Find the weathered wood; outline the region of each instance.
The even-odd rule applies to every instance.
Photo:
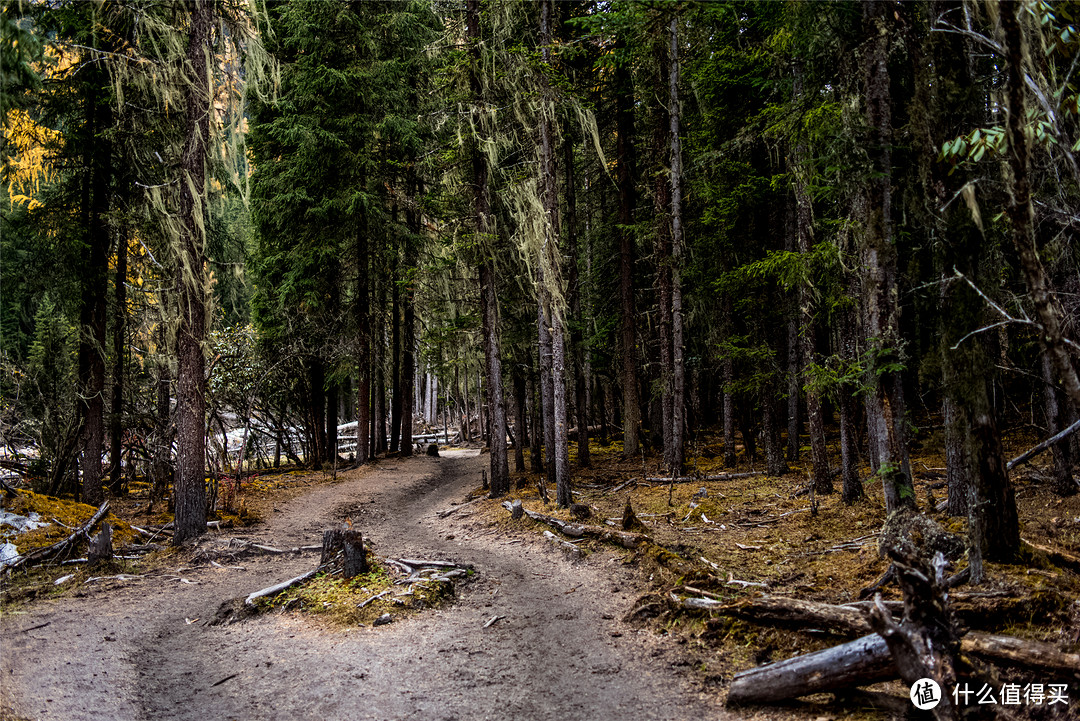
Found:
[[[1063,566],[1076,573],[1080,573],[1080,557],[1061,550],[1038,544],[1026,539],[1021,538],[1021,541],[1034,549],[1045,553],[1052,562],[1060,566]]]
[[[582,552],[580,548],[569,542],[561,539],[551,532],[544,529],[543,533],[544,537],[567,552],[574,560],[582,558]]]
[[[453,507],[440,512],[437,514],[439,518],[445,518],[467,506],[474,504],[487,498],[487,496],[481,496]]]
[[[576,524],[523,508],[523,513],[533,520],[552,526],[565,535],[575,538],[589,537],[616,544],[628,549],[634,549],[642,543],[647,541],[651,542],[651,538],[645,534],[626,532],[598,526]],[[513,514],[513,506],[508,500],[501,505]]]
[[[805,628],[817,628],[826,630],[842,635],[860,635],[870,633],[872,630],[865,610],[853,607],[828,604],[771,595],[762,595],[719,606],[718,610],[725,614],[749,620],[790,624]]]
[[[791,658],[736,674],[731,685],[728,701],[731,705],[772,703],[815,693],[871,684],[895,678],[900,675],[885,639],[874,633],[832,648]],[[1019,666],[1080,677],[1080,654],[1068,654],[1049,644],[1028,641],[1008,636],[971,632],[960,641],[961,652],[991,663]],[[706,598],[688,599],[681,601],[684,607],[725,613],[735,607]]]
[[[988,634],[977,632],[969,632],[961,641],[961,652],[995,663],[1062,672],[1080,679],[1080,654],[1063,652],[1051,644],[1029,641],[1009,636]]]
[[[704,476],[668,477],[646,477],[644,482],[661,484],[680,483],[688,483],[710,481],[722,481],[740,479],[766,475],[766,472],[744,472],[740,473],[733,473]]]
[[[244,603],[248,606],[253,606],[258,599],[267,596],[275,595],[311,578],[325,568],[321,566],[296,577],[287,580],[269,587],[253,592],[246,597]]]
[[[55,544],[29,553],[8,566],[9,571],[22,567],[28,567],[43,562],[60,554],[69,548],[80,538],[89,538],[89,534],[108,514],[109,504],[106,500],[99,507],[92,517],[67,537]]]
[[[90,538],[88,549],[88,560],[91,565],[110,561],[113,557],[112,534],[112,530],[111,526],[108,522],[104,522],[99,533]]]
[[[736,674],[731,683],[727,700],[727,705],[766,704],[821,692],[870,684],[895,678],[897,670],[885,640],[875,633],[835,647],[762,666]]]
[[[328,529],[324,531],[320,565],[325,565],[332,562],[338,553],[343,551],[344,535],[346,529],[342,528]]]
[[[343,566],[342,575],[346,580],[367,572],[368,569],[361,531],[353,529],[343,529],[342,534]]]
[[[1080,430],[1080,420],[1078,420],[1071,425],[1055,435],[1047,439],[1013,459],[1007,463],[1006,469],[1010,471],[1016,466],[1041,453],[1055,444]]]
[[[511,518],[515,520],[520,519],[523,515],[523,508],[522,503],[520,499],[517,499],[512,502],[511,507]]]

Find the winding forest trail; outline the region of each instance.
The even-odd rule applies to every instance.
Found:
[[[521,539],[469,521],[466,510],[442,520],[435,515],[476,487],[487,457],[457,455],[393,460],[342,475],[276,507],[246,538],[283,547],[320,543],[322,530],[350,516],[381,555],[403,554],[472,563],[478,574],[460,587],[455,605],[376,628],[337,628],[295,615],[273,614],[223,627],[203,625],[222,602],[308,570],[318,561],[313,553],[243,559],[241,569],[205,567],[150,574],[106,589],[86,586],[86,596],[34,603],[27,613],[3,618],[0,694],[5,712],[37,721],[99,719],[266,719],[421,719],[425,721],[481,719],[692,719],[726,717],[713,694],[701,694],[687,676],[676,644],[648,632],[639,633],[618,620],[629,610],[634,596],[626,570],[602,554],[575,565],[535,537]],[[482,625],[495,614],[506,617],[487,629]]]

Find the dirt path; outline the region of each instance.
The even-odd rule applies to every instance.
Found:
[[[297,616],[272,615],[224,627],[202,625],[222,601],[303,572],[318,562],[313,554],[243,560],[243,570],[200,567],[146,577],[107,589],[87,586],[87,595],[34,604],[27,614],[4,618],[0,692],[4,711],[34,720],[131,719],[282,719],[422,719],[426,721],[480,719],[695,719],[725,716],[712,696],[699,694],[687,678],[675,644],[620,623],[634,598],[624,570],[599,553],[587,563],[573,564],[534,537],[520,540],[471,523],[466,510],[440,521],[434,515],[476,487],[487,458],[458,456],[387,461],[375,468],[344,474],[338,483],[318,486],[280,507],[249,537],[281,547],[318,543],[323,529],[350,516],[380,554],[406,554],[474,563],[478,576],[461,588],[457,604],[378,628],[334,629]],[[495,614],[507,617],[485,630],[482,625]]]

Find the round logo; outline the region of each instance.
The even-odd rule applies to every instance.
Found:
[[[941,690],[939,684],[932,679],[928,678],[922,678],[917,681],[911,687],[909,696],[914,706],[920,710],[929,710],[935,708],[941,700]]]

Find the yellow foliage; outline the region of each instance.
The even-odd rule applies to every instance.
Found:
[[[25,112],[19,109],[12,109],[7,114],[5,125],[6,139],[14,148],[9,161],[9,181],[8,190],[12,203],[27,204],[30,209],[40,206],[40,202],[35,200],[34,195],[39,194],[42,181],[49,182],[55,173],[47,149],[57,143],[61,136],[59,132],[38,124]]]

